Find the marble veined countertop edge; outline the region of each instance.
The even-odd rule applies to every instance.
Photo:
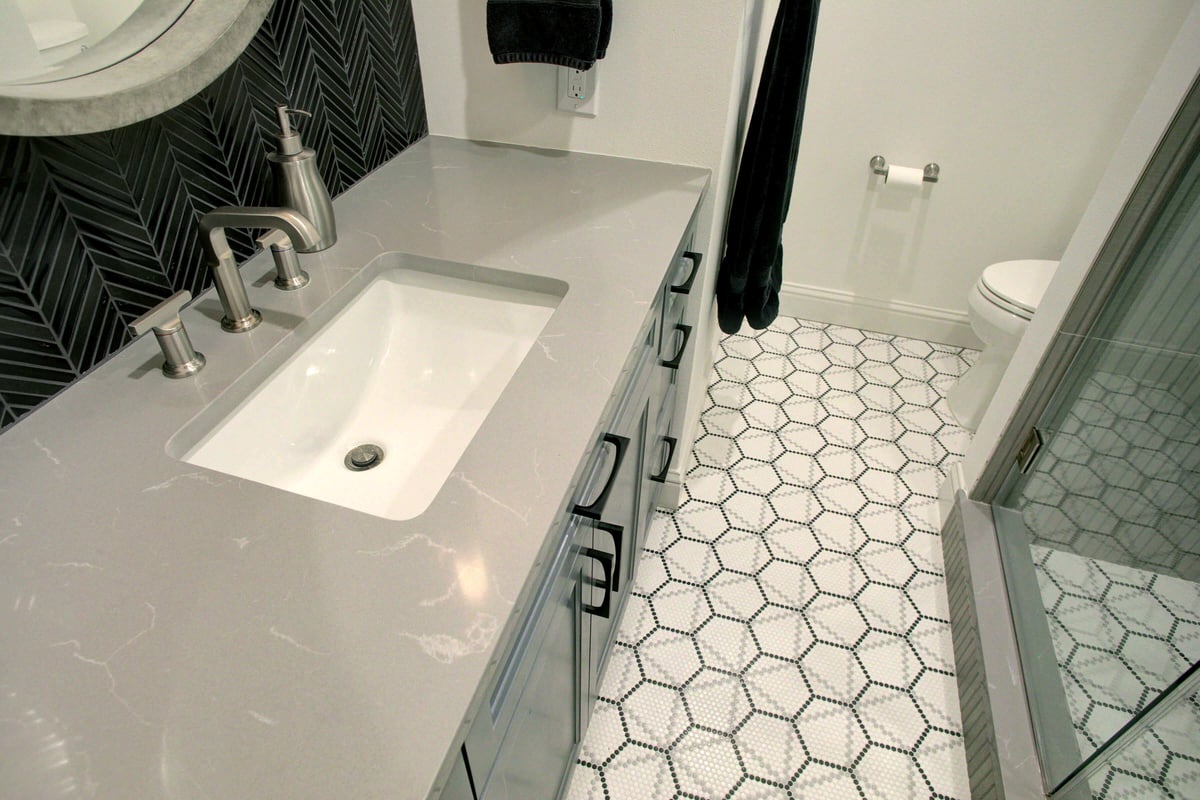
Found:
[[[430,136],[415,144],[335,200],[340,242],[322,253],[300,257],[313,282],[300,292],[277,292],[266,279],[273,269],[261,253],[241,268],[253,303],[264,311],[264,325],[244,336],[219,331],[220,306],[210,290],[182,315],[208,367],[192,380],[168,381],[157,372],[161,357],[151,336],[140,338],[0,436],[0,740],[8,741],[0,797],[37,797],[44,787],[74,784],[82,797],[425,798],[481,684],[593,438],[660,281],[709,181],[707,170],[601,156],[529,149]],[[349,284],[375,255],[401,252],[559,279],[569,286],[563,300],[426,514],[398,523],[179,462],[165,450],[168,440],[211,405],[234,402],[245,374]],[[52,757],[38,744],[56,742]]]

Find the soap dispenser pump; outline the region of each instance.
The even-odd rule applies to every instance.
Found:
[[[319,241],[311,247],[296,249],[300,252],[307,253],[321,251],[333,245],[337,238],[334,214],[327,188],[317,168],[315,150],[303,146],[299,134],[292,129],[289,114],[311,117],[310,112],[289,108],[285,103],[276,106],[279,122],[278,151],[268,156],[274,179],[276,204],[294,209],[311,221],[321,235]]]

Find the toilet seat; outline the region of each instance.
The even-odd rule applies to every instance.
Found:
[[[952,413],[962,426],[969,430],[976,430],[1007,369],[1060,262],[1047,260],[1018,260],[995,263],[987,267],[975,284],[967,299],[969,321],[972,329],[984,345],[976,361],[947,392],[946,399]]]
[[[1059,262],[1050,260],[1015,260],[992,264],[983,271],[978,285],[982,294],[991,302],[1009,312],[1028,320],[1036,310],[1054,274]]]
[[[977,293],[989,304],[996,307],[1005,312],[1021,319],[1027,322],[1032,319],[1032,314],[1026,310],[1010,302],[989,289],[981,280],[976,287]]]

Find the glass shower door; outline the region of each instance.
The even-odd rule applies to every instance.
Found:
[[[1093,797],[1200,797],[1200,715],[1194,678],[1200,658],[1200,200],[1200,160],[1194,159],[1178,180],[1164,208],[1124,270],[1036,427],[1041,447],[1013,471],[993,504],[1027,690],[1047,784],[1075,792],[1086,782]]]

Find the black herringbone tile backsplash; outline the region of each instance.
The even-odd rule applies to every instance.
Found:
[[[306,144],[315,148],[331,194],[338,194],[426,133],[427,126],[410,0],[279,0],[243,55],[219,79],[193,99],[157,117],[118,130],[82,136],[43,138],[0,137],[0,426],[11,424],[128,341],[127,323],[180,288],[197,294],[212,284],[198,242],[196,219],[214,206],[270,204],[270,175],[266,157],[273,141],[275,103],[283,99],[314,114],[299,126]],[[253,253],[253,243],[245,232],[230,232],[230,241],[240,259]]]

